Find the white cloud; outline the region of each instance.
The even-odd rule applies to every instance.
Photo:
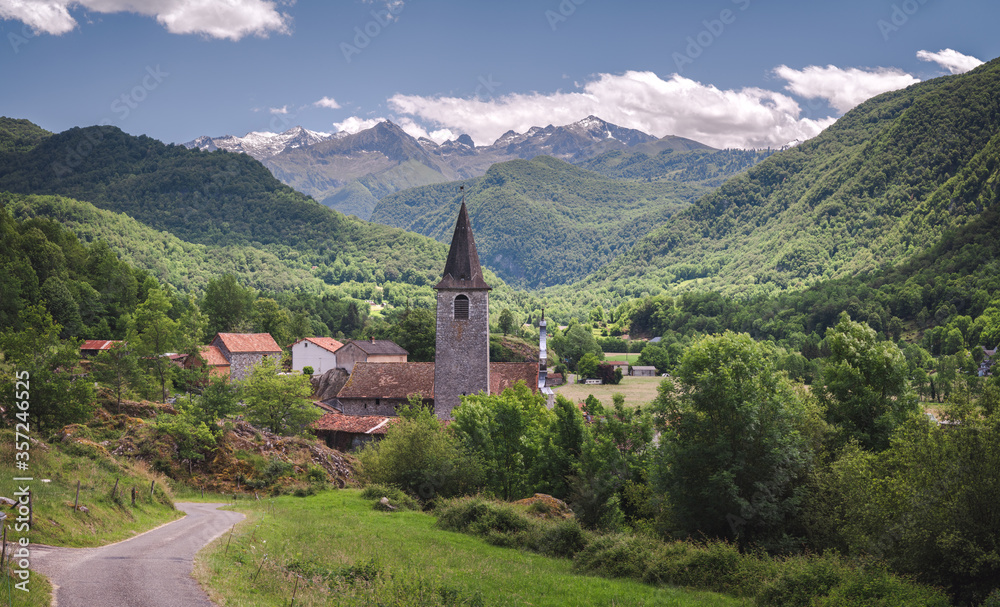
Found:
[[[377,124],[385,120],[384,118],[365,119],[355,116],[351,116],[343,121],[333,123],[337,130],[351,134],[374,127]]]
[[[918,82],[920,80],[896,68],[876,68],[872,70],[864,70],[856,68],[841,68],[831,65],[825,67],[809,66],[797,71],[782,64],[774,70],[775,74],[789,83],[784,89],[807,99],[821,98],[827,100],[831,106],[841,113],[846,112],[862,102],[880,93],[900,89]]]
[[[388,100],[390,107],[400,114],[416,117],[452,133],[467,133],[480,145],[489,144],[509,129],[524,132],[533,126],[560,125],[572,123],[592,114],[621,126],[638,129],[657,136],[676,135],[686,137],[717,147],[761,147],[781,145],[791,140],[811,138],[834,121],[832,117],[818,120],[801,117],[801,109],[794,99],[784,94],[757,88],[723,90],[676,75],[665,81],[652,72],[629,71],[623,74],[601,74],[577,92],[510,94],[487,100],[397,94]]]
[[[113,13],[128,12],[153,17],[170,32],[176,34],[201,34],[215,38],[237,40],[247,35],[266,36],[271,33],[289,33],[290,16],[277,10],[275,2],[267,0],[0,0],[0,18],[21,20],[37,32],[59,35],[74,29],[78,22],[69,14],[70,7],[80,7],[100,13]]]
[[[952,49],[944,49],[936,53],[925,50],[918,51],[916,55],[919,60],[933,62],[937,63],[944,68],[949,70],[950,74],[959,74],[964,73],[984,63],[977,58],[972,56],[966,55]]]
[[[270,108],[269,111],[271,114],[280,115],[288,114],[288,110],[287,105],[277,108]]]
[[[319,100],[313,103],[312,106],[333,109],[339,109],[341,108],[340,104],[335,101],[335,99],[328,97],[324,96]]]

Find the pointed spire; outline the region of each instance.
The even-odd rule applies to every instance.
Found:
[[[442,279],[434,288],[439,289],[492,289],[484,281],[464,198],[464,186],[462,186],[463,196],[460,210],[447,260]]]

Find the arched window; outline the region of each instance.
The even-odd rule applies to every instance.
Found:
[[[467,320],[469,317],[469,298],[465,295],[457,295],[454,301],[454,319],[459,320]]]

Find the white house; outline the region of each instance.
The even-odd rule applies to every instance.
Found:
[[[340,342],[330,337],[311,337],[298,340],[291,347],[293,371],[302,371],[305,366],[312,366],[314,374],[321,374],[328,370],[337,367],[336,351],[344,345]]]

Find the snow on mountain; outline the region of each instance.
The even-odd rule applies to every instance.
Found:
[[[328,139],[335,138],[333,134],[308,130],[299,125],[281,133],[265,132],[251,132],[242,137],[230,135],[218,137],[202,136],[184,144],[188,148],[197,148],[208,151],[223,149],[233,152],[245,153],[259,160],[264,160],[284,151],[314,144]]]

